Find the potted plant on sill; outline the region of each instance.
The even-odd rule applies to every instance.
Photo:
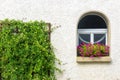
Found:
[[[100,58],[109,56],[109,46],[102,44],[99,43],[95,44],[87,43],[89,44],[83,43],[77,46],[77,49],[79,56],[77,57],[82,58],[80,57],[84,58],[88,58],[90,60],[89,58],[93,59],[95,58],[99,58],[102,57]]]

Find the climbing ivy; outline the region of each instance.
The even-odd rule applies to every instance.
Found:
[[[1,79],[4,80],[56,80],[54,72],[57,70],[55,63],[56,58],[54,54],[53,49],[50,42],[48,33],[49,33],[48,27],[46,23],[42,21],[33,21],[25,22],[18,20],[12,20],[7,19],[0,21],[0,69]]]

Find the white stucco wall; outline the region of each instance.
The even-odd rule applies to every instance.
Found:
[[[62,61],[62,65],[60,66],[59,66],[63,71],[63,73],[57,75],[57,80],[120,80],[120,54],[120,0],[0,0],[0,19],[10,18],[11,19],[20,19],[25,21],[34,20],[43,20],[47,22],[49,22],[56,26],[62,25],[61,26],[61,27],[55,30],[52,34],[51,38],[53,46],[56,48],[55,52],[57,57]],[[110,22],[111,32],[111,54],[112,62],[110,63],[76,63],[76,34],[77,24],[82,14],[89,11],[93,11],[93,10],[101,12],[107,16]]]

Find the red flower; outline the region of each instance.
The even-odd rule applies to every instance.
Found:
[[[78,52],[79,52],[81,56],[86,57],[99,57],[104,56],[109,54],[109,46],[104,45],[99,43],[95,44],[88,43],[88,44],[83,43],[77,46]]]

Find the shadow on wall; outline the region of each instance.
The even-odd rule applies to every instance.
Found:
[[[111,62],[108,63],[104,62],[93,62],[95,63],[91,62],[82,62],[84,63],[80,62],[82,63],[78,63],[78,65],[97,65],[95,64],[104,65],[111,65],[113,63]]]

